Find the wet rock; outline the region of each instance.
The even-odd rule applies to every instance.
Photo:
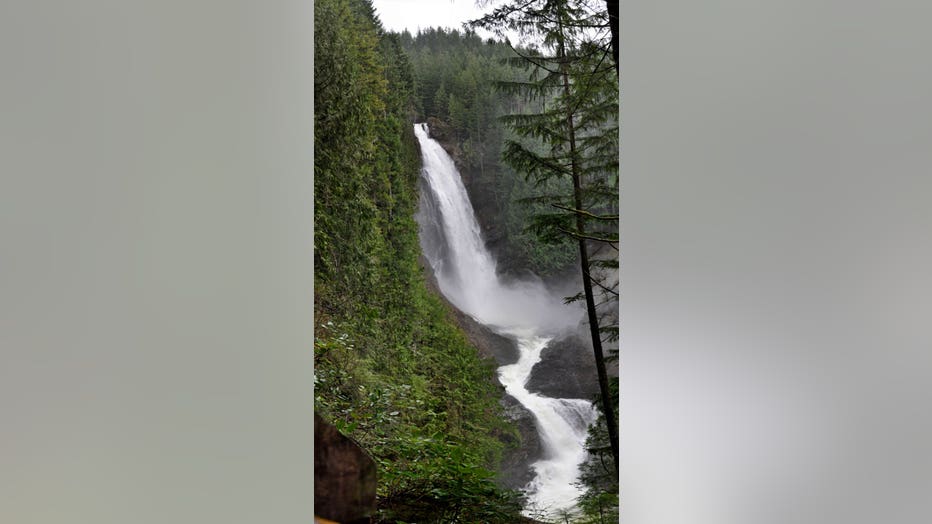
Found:
[[[438,142],[453,159],[459,169],[462,162],[463,153],[461,148],[455,137],[453,128],[447,123],[435,117],[428,117],[426,122],[428,127],[428,136]]]
[[[314,459],[314,507],[315,515],[331,520],[343,523],[356,523],[369,522],[369,517],[375,514],[376,506],[376,465],[372,458],[351,439],[343,435],[332,425],[323,420],[319,415],[315,414]]]
[[[588,339],[577,334],[572,334],[551,341],[541,354],[541,360],[533,367],[526,387],[529,391],[556,398],[577,398],[591,400],[599,391],[598,377],[595,365],[591,343]]]
[[[508,241],[503,223],[504,213],[500,206],[495,190],[494,184],[490,183],[490,177],[496,168],[487,160],[484,173],[481,166],[474,165],[465,159],[463,146],[457,138],[453,129],[449,124],[435,117],[428,117],[427,122],[430,137],[438,142],[451,157],[460,175],[479,223],[486,246],[498,262],[499,274],[512,277],[526,276],[526,269],[521,267],[521,263],[508,254]]]
[[[498,481],[502,486],[512,489],[521,489],[534,477],[529,465],[541,458],[542,450],[534,416],[513,397],[505,393],[501,383],[497,382],[502,392],[501,404],[504,409],[506,417],[515,424],[518,434],[517,440],[506,435],[503,440],[506,446],[498,473]],[[421,264],[424,271],[428,288],[446,304],[456,323],[464,332],[472,345],[476,347],[480,355],[494,359],[499,366],[515,363],[518,359],[518,350],[514,341],[495,333],[466,314],[461,312],[446,300],[440,292],[436,279],[426,260],[422,255]]]
[[[542,450],[534,416],[513,397],[506,394],[501,402],[505,410],[506,417],[516,425],[520,436],[520,442],[508,442],[509,447],[504,451],[501,467],[499,473],[499,481],[504,487],[512,489],[520,489],[527,485],[533,478],[533,473],[529,466],[542,457]]]
[[[455,322],[466,335],[471,344],[476,347],[480,355],[486,358],[494,359],[498,366],[507,365],[517,362],[519,355],[515,342],[508,338],[497,334],[468,315],[462,312],[447,300],[441,293],[435,276],[431,270],[429,264],[422,255],[420,259],[421,266],[425,274],[425,279],[429,290],[444,302],[454,318]]]
[[[469,340],[479,351],[480,355],[489,358],[493,358],[499,366],[515,363],[519,358],[517,346],[514,341],[493,332],[468,315],[454,309],[454,314],[458,317],[457,322]]]

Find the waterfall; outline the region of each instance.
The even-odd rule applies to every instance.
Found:
[[[452,159],[435,140],[429,138],[426,124],[415,124],[415,134],[420,144],[423,161],[421,194],[417,219],[419,224],[422,250],[433,270],[442,294],[459,309],[496,332],[513,339],[519,351],[519,361],[498,368],[499,379],[507,391],[534,416],[544,454],[543,458],[530,466],[535,475],[525,488],[528,499],[526,515],[572,510],[581,490],[573,484],[578,480],[580,463],[587,457],[584,445],[588,427],[595,419],[597,414],[589,402],[579,399],[556,399],[529,392],[525,387],[533,367],[541,358],[541,353],[551,339],[559,333],[576,327],[583,316],[579,307],[563,304],[561,298],[550,293],[540,281],[502,282],[497,275],[495,260],[487,250],[467,192]]]

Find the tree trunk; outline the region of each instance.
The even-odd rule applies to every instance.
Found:
[[[618,436],[611,396],[609,390],[608,380],[599,330],[599,325],[592,287],[587,246],[585,238],[578,238],[579,252],[586,306],[600,390],[602,409],[605,417],[611,445],[616,475],[619,470],[619,451]],[[566,118],[570,148],[570,155],[575,209],[583,210],[580,170],[577,159],[575,132],[572,106],[568,104]],[[564,94],[569,102],[570,87],[565,48],[561,38],[559,45],[559,53]],[[577,234],[585,235],[585,217],[579,213],[575,213]]]
[[[616,72],[617,75],[619,71],[619,35],[620,31],[619,24],[619,0],[606,0],[606,4],[608,13],[611,36],[612,51]]]

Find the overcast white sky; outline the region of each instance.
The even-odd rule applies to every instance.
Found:
[[[476,0],[373,0],[373,4],[384,27],[389,30],[400,31],[407,29],[413,34],[417,32],[419,28],[440,27],[462,29],[462,23],[468,20],[478,18],[487,10],[491,10],[492,6],[482,8],[476,7]]]

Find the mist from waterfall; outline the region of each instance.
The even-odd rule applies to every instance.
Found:
[[[543,458],[530,466],[535,476],[525,488],[528,500],[525,512],[529,515],[571,510],[582,491],[575,485],[579,475],[579,465],[586,457],[584,446],[588,426],[596,419],[596,413],[590,402],[579,399],[556,399],[529,392],[525,387],[535,364],[540,361],[542,351],[553,337],[578,326],[584,313],[579,306],[563,304],[562,297],[551,293],[539,279],[503,283],[497,273],[495,260],[486,248],[468,194],[452,159],[435,140],[430,138],[426,124],[415,124],[415,133],[420,144],[423,160],[421,197],[417,218],[419,225],[422,250],[433,270],[442,294],[459,309],[496,332],[514,340],[519,352],[519,361],[498,368],[499,378],[507,392],[533,414],[544,453]]]

